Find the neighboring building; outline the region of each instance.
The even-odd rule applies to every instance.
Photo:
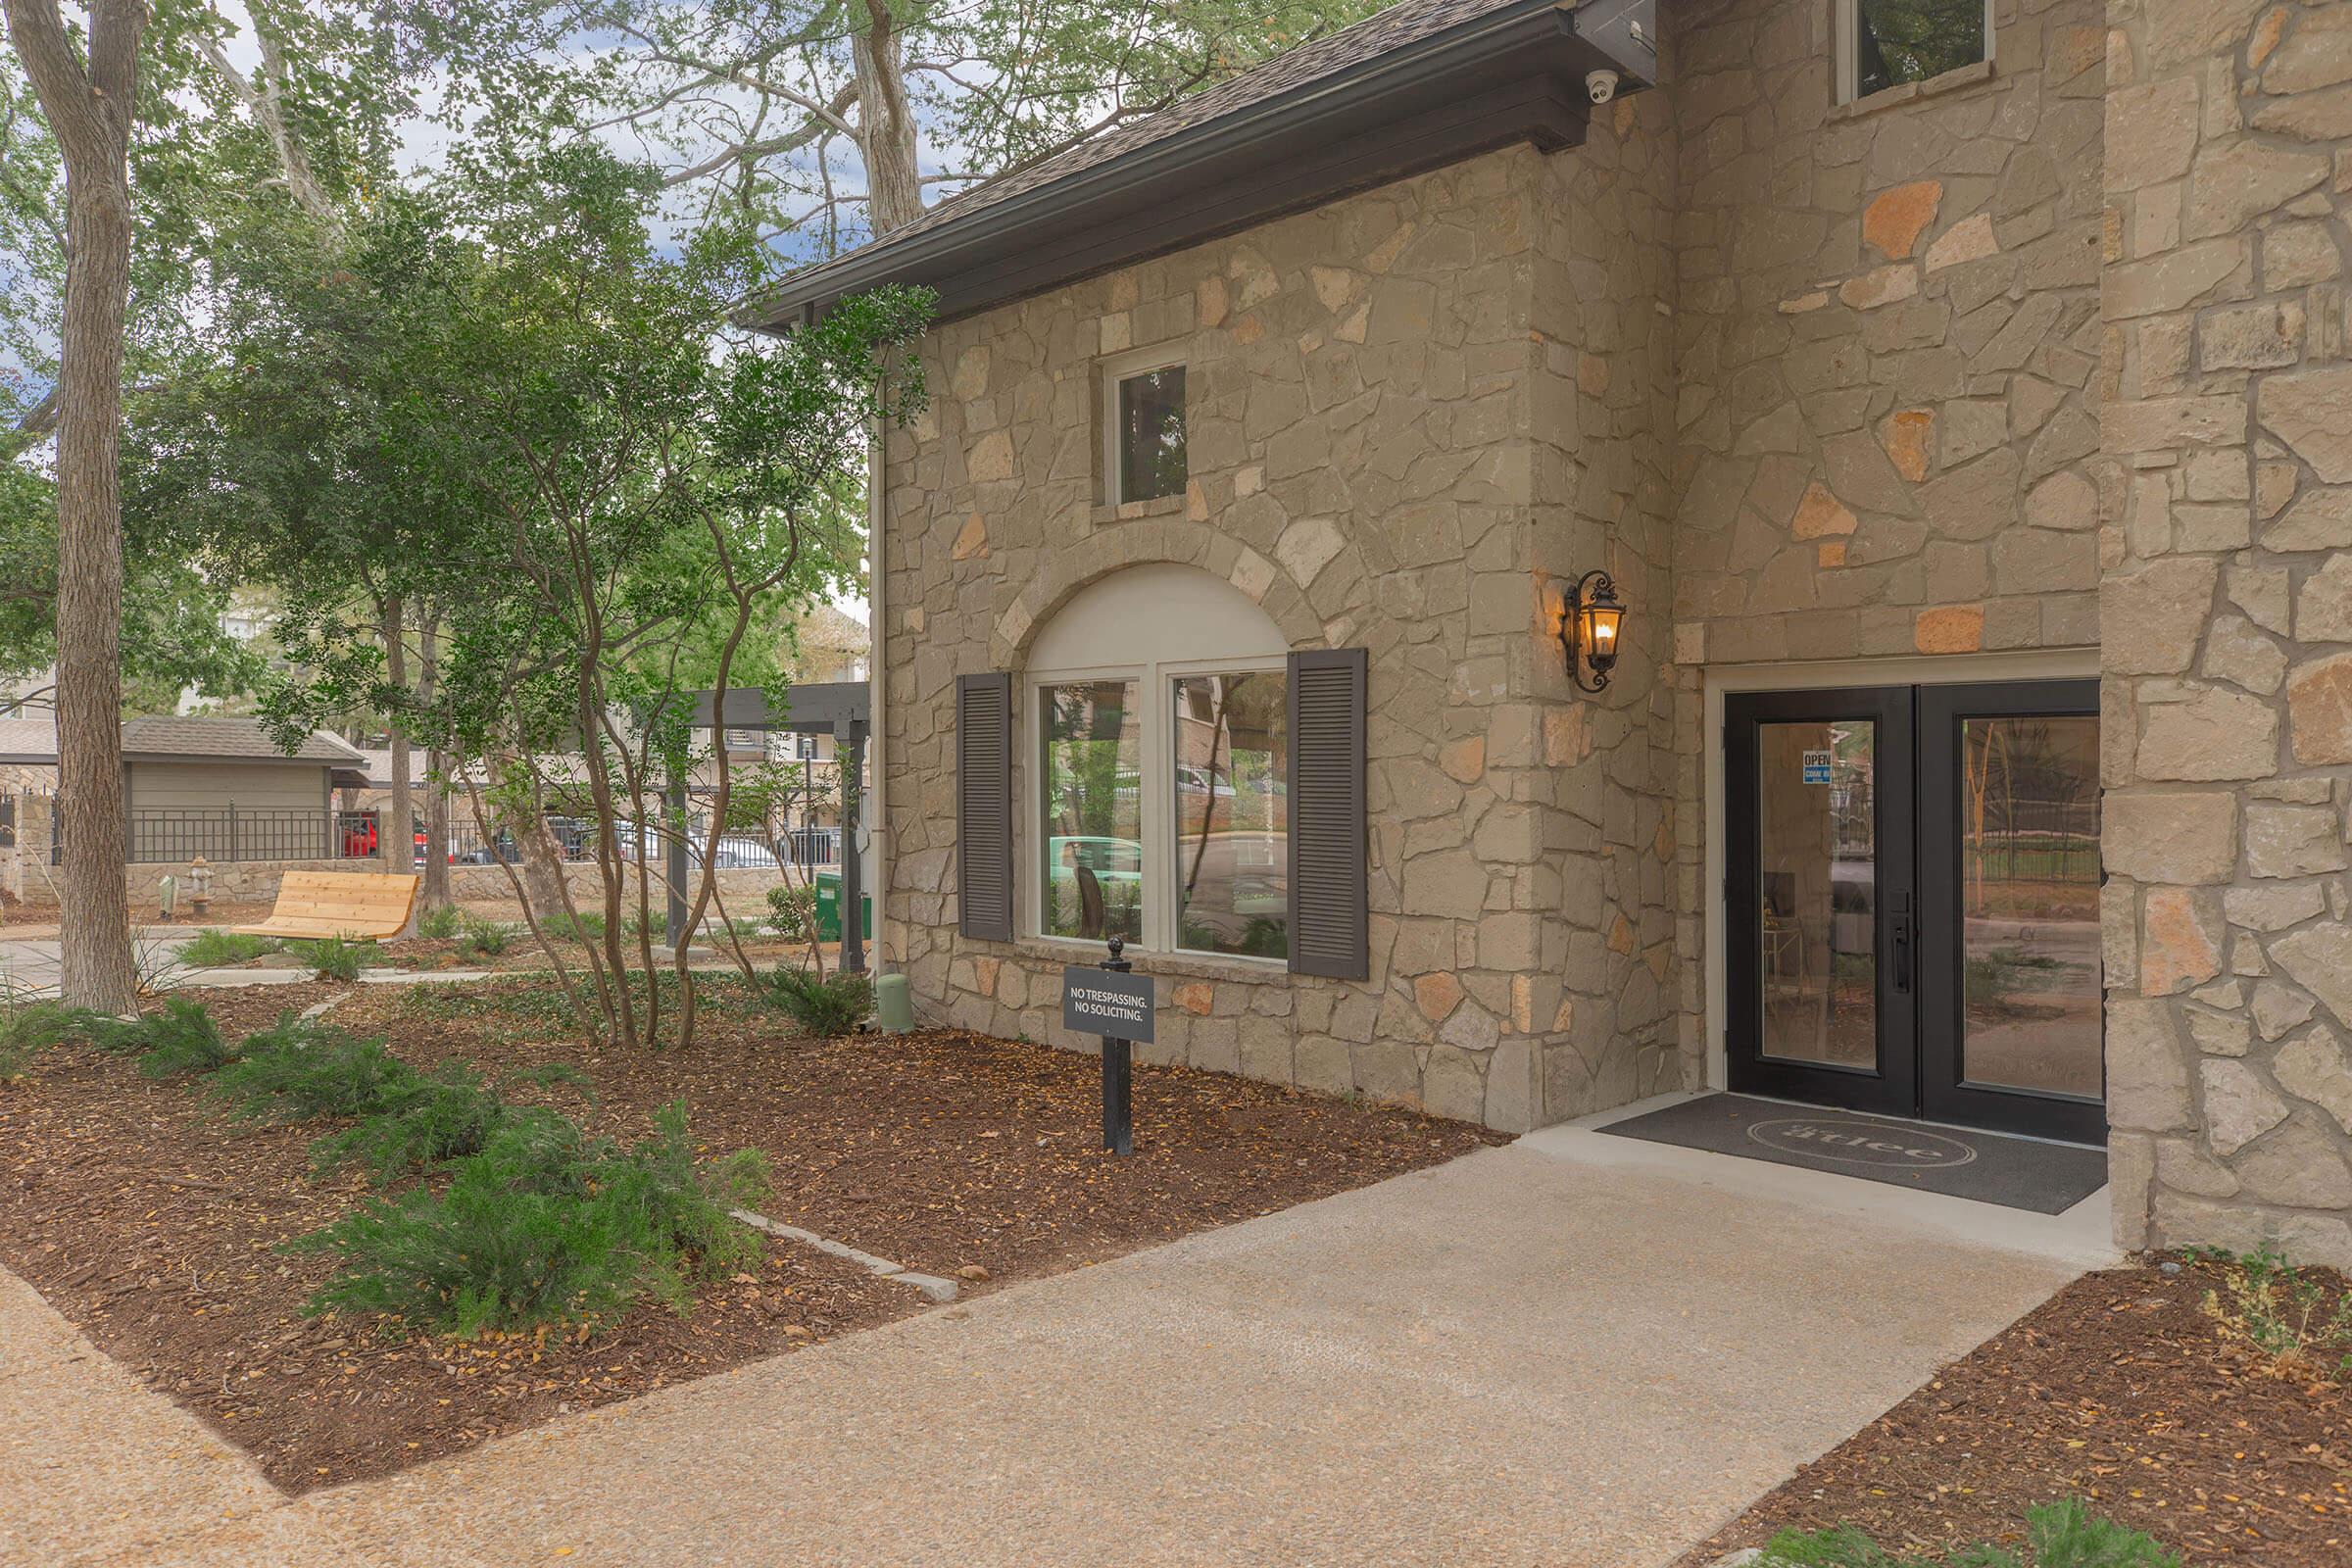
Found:
[[[1452,0],[1407,4],[937,209],[873,245],[787,281],[768,306],[778,329],[880,281],[939,288],[926,413],[886,438],[878,511],[880,953],[937,1017],[1058,1040],[1058,970],[1116,931],[1163,985],[1162,1056],[1527,1129],[1670,1090],[1713,1086],[2109,1143],[2116,1233],[2127,1244],[2282,1240],[2299,1256],[2352,1264],[2352,904],[2344,833],[2352,730],[2352,385],[2343,269],[2352,177],[2352,5],[2234,0]],[[1566,600],[1599,569],[1627,608],[1612,680],[1587,691],[1559,637]]]
[[[333,858],[348,853],[333,792],[366,783],[366,755],[324,731],[313,732],[291,756],[281,750],[253,717],[157,715],[124,720],[122,739],[128,861],[177,861],[200,854],[217,858]],[[52,718],[45,716],[0,721],[0,768],[54,790],[58,744]]]

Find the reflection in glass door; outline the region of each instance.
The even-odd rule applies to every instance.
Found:
[[[1922,906],[1925,952],[1952,956],[1936,964],[1923,989],[1923,1108],[1930,1116],[2047,1135],[2095,1139],[2103,1126],[2102,973],[2098,924],[2099,858],[2098,738],[2095,682],[2050,682],[1935,687],[1921,689],[1923,872],[1937,895]]]
[[[1769,1058],[1875,1070],[1878,1039],[1874,780],[1877,727],[1869,718],[1768,722],[1758,725],[1758,961],[1763,987],[1760,1051]]]
[[[2091,1143],[2104,1137],[2096,682],[2014,682],[1729,695],[1725,701],[1727,1065],[1731,1089]]]
[[[1908,1112],[1915,1079],[1910,1019],[1910,698],[1904,689],[1743,695],[1727,699],[1727,857],[1732,1013],[1728,1021],[1732,1088],[1851,1106]]]

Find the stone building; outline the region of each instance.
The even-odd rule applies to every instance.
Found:
[[[876,283],[936,287],[927,409],[878,454],[875,850],[883,898],[879,951],[935,1017],[1063,1042],[1058,972],[1118,933],[1162,984],[1161,1056],[1526,1129],[1669,1092],[1725,1089],[2109,1146],[2114,1224],[2127,1244],[2282,1240],[2301,1256],[2352,1263],[2352,890],[2345,852],[2352,716],[2352,383],[2343,272],[2352,187],[2352,4],[2220,0],[1413,0],[937,210],[860,251],[787,280],[767,307],[779,330]],[[1610,669],[1563,632],[1609,596],[1624,608]]]

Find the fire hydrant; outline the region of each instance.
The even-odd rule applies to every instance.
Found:
[[[194,914],[201,915],[207,911],[211,891],[212,869],[206,859],[200,856],[192,860],[188,877],[188,892],[190,908]]]

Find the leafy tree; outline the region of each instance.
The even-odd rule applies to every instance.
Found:
[[[629,137],[661,165],[672,214],[697,222],[723,216],[748,220],[795,258],[821,257],[910,220],[938,194],[1043,159],[1380,9],[1382,0],[488,0],[442,23],[421,18],[418,44],[452,60],[460,102],[495,114],[573,103],[572,127],[586,137]]]
[[[664,1038],[653,949],[663,846],[688,830],[662,803],[696,763],[686,693],[775,679],[778,667],[753,630],[855,577],[861,541],[842,476],[856,470],[871,421],[904,417],[921,396],[915,360],[904,352],[927,319],[928,299],[893,291],[855,301],[781,344],[730,339],[727,316],[764,263],[743,227],[710,225],[674,253],[651,239],[659,178],[587,143],[513,157],[496,146],[462,156],[451,201],[468,220],[442,232],[441,310],[405,318],[401,392],[368,413],[381,444],[450,486],[449,530],[435,550],[468,589],[449,603],[437,688],[429,703],[389,683],[365,641],[325,604],[289,602],[286,622],[308,676],[270,695],[265,708],[287,734],[306,727],[321,705],[374,702],[456,757],[514,759],[510,804],[534,820],[550,807],[592,819],[601,906],[587,919],[559,885],[560,917],[525,901],[535,933],[573,988],[548,927],[581,936],[579,1004],[592,1029],[626,1045]],[[714,899],[716,834],[704,835],[688,931]],[[692,1038],[694,994],[683,933],[668,956],[680,973],[677,1040]],[[710,814],[723,823],[731,810],[723,769]]]
[[[380,82],[379,57],[334,8],[256,0],[247,7],[262,44],[263,72],[248,79],[233,71],[220,43],[229,24],[202,0],[182,0],[152,13],[143,0],[90,0],[71,22],[59,0],[4,0],[9,52],[0,59],[0,124],[7,173],[0,180],[0,231],[29,243],[12,263],[0,332],[18,364],[3,392],[11,426],[0,440],[0,460],[13,464],[54,438],[56,554],[50,593],[65,846],[61,896],[62,990],[70,1002],[119,1012],[133,1004],[135,981],[119,847],[123,837],[120,728],[124,561],[118,455],[125,373],[168,352],[201,286],[208,213],[252,198],[265,169],[297,203],[326,203],[332,182],[314,153],[330,113],[297,126],[294,103],[325,104],[320,84]],[[355,90],[337,109],[382,96]]]

